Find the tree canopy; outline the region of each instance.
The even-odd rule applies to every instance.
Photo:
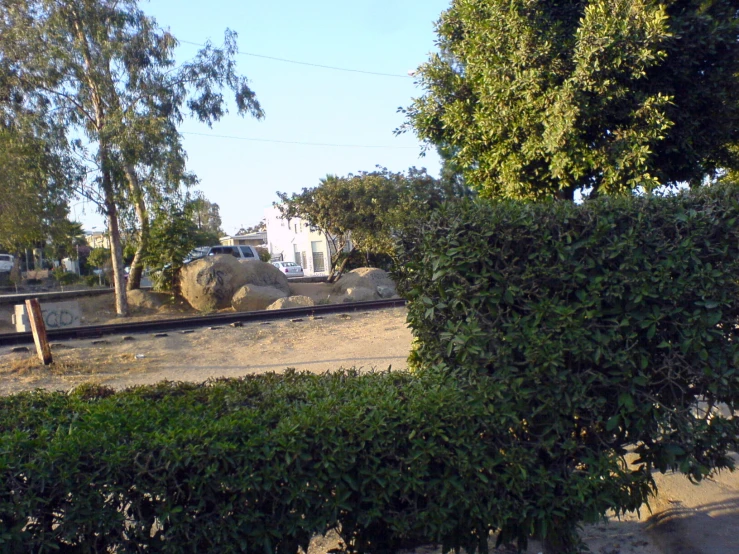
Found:
[[[567,0],[563,1],[455,0],[437,23],[439,53],[418,69],[419,80],[426,92],[406,110],[407,122],[422,139],[440,148],[462,169],[468,182],[484,195],[529,198],[557,195],[571,199],[575,189],[611,194],[685,182],[697,185],[723,168],[739,168],[739,159],[731,149],[739,137],[739,23],[735,1],[670,0],[661,4],[647,0]]]
[[[74,166],[62,150],[57,149],[48,137],[44,140],[31,131],[14,126],[7,126],[0,123],[0,248],[15,252],[32,245],[43,245],[46,241],[66,236],[70,223],[68,219],[68,203],[75,174]]]
[[[262,110],[245,78],[237,73],[234,60],[237,50],[235,34],[227,30],[223,47],[215,47],[210,42],[191,60],[179,65],[175,61],[176,38],[140,10],[138,0],[2,0],[0,19],[0,102],[4,104],[4,112],[13,117],[22,112],[43,110],[54,114],[69,136],[75,138],[78,152],[87,163],[88,185],[79,191],[97,202],[107,218],[111,237],[113,268],[118,314],[126,314],[127,308],[123,287],[121,242],[119,224],[119,211],[132,207],[138,221],[138,247],[132,266],[129,285],[136,286],[149,235],[147,202],[195,180],[185,169],[185,155],[176,126],[188,115],[210,125],[228,112],[224,91],[232,92],[238,113],[262,117]]]
[[[438,180],[428,175],[425,169],[410,168],[407,172],[392,172],[383,167],[371,172],[361,172],[343,177],[328,174],[317,187],[303,189],[301,193],[290,195],[278,192],[280,203],[275,205],[286,219],[298,217],[322,231],[331,243],[331,265],[334,273],[340,274],[353,249],[369,254],[393,254],[393,230],[420,210],[430,209],[444,200],[463,193],[462,187],[454,182]]]

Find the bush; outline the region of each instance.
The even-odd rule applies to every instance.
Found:
[[[263,247],[257,247],[255,248],[259,257],[260,261],[265,262],[270,262],[271,258],[271,255],[267,249]]]
[[[69,272],[64,272],[58,275],[55,271],[55,277],[57,281],[58,281],[60,285],[69,285],[77,283],[80,281],[80,276],[75,273]]]
[[[494,409],[487,400],[505,389],[503,384],[490,381],[464,388],[452,381],[429,376],[417,379],[406,373],[312,375],[289,372],[283,375],[250,376],[240,380],[221,380],[201,385],[165,383],[118,392],[98,385],[83,386],[68,394],[36,391],[0,398],[0,551],[31,552],[54,550],[96,552],[297,552],[314,535],[337,527],[350,552],[388,552],[437,540],[448,548],[485,549],[490,531],[500,528],[525,535],[551,502],[560,505],[558,488],[540,468],[539,453],[514,437],[526,431],[522,422]],[[583,482],[580,490],[587,499],[622,493],[609,482]]]
[[[723,417],[715,407],[725,404],[731,412],[739,408],[739,339],[736,324],[739,313],[739,188],[718,187],[666,197],[635,197],[589,201],[579,206],[569,202],[531,203],[501,201],[490,205],[470,201],[449,205],[404,231],[399,246],[400,264],[395,274],[401,294],[409,299],[409,320],[417,340],[412,362],[424,370],[452,376],[462,382],[491,381],[500,384],[500,395],[489,399],[496,412],[522,424],[515,438],[538,454],[540,462],[530,475],[536,480],[547,474],[556,493],[532,520],[542,525],[540,532],[570,535],[576,521],[598,519],[608,507],[618,512],[637,509],[653,487],[652,470],[677,469],[697,482],[717,468],[732,467],[729,452],[738,447],[739,421]],[[639,456],[634,467],[621,462],[629,447]],[[599,492],[593,484],[603,480],[613,485]]]

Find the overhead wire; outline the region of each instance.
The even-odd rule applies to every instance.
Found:
[[[207,137],[270,143],[326,147],[351,148],[399,149],[417,149],[417,147],[413,146],[369,145],[323,143],[266,139],[192,132],[181,132],[183,134]],[[241,51],[239,49],[238,54],[287,63],[331,70],[364,74],[378,76],[407,79],[408,75],[395,74],[362,70],[307,62]],[[206,45],[186,40],[179,40],[182,43],[200,47],[204,47]]]
[[[241,51],[239,49],[238,53],[242,55],[282,62],[331,70],[364,74],[378,76],[407,79],[410,75],[395,74],[391,73],[377,72],[357,69],[340,67],[301,61],[254,53]],[[200,47],[204,47],[206,45],[184,40],[180,40],[179,42]]]
[[[190,135],[238,140],[257,142],[261,142],[309,146],[332,147],[355,148],[397,149],[416,149],[419,147],[413,146],[372,145],[346,144],[323,143],[313,142],[291,141],[270,139],[266,139],[215,134],[184,131],[180,134]]]

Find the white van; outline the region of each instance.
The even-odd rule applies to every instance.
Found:
[[[7,254],[0,254],[0,272],[9,272],[13,269],[14,263],[14,256]]]
[[[247,245],[233,245],[231,246],[219,245],[210,247],[203,253],[203,257],[219,255],[231,255],[235,257],[240,261],[255,260],[259,261],[259,257],[258,253],[254,247]]]

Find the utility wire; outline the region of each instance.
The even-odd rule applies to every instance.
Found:
[[[371,145],[343,144],[321,143],[279,140],[265,139],[213,134],[208,133],[188,132],[185,131],[180,134],[208,137],[260,142],[309,146],[331,147],[354,148],[398,149],[417,149],[418,147],[411,146]]]
[[[349,72],[379,76],[408,79],[408,75],[395,74],[369,71],[325,65],[282,58],[248,52],[238,51],[238,53],[242,55],[266,59],[276,61],[325,69],[339,71]],[[202,47],[206,46],[205,45],[184,40],[180,40],[179,42],[186,44]]]

